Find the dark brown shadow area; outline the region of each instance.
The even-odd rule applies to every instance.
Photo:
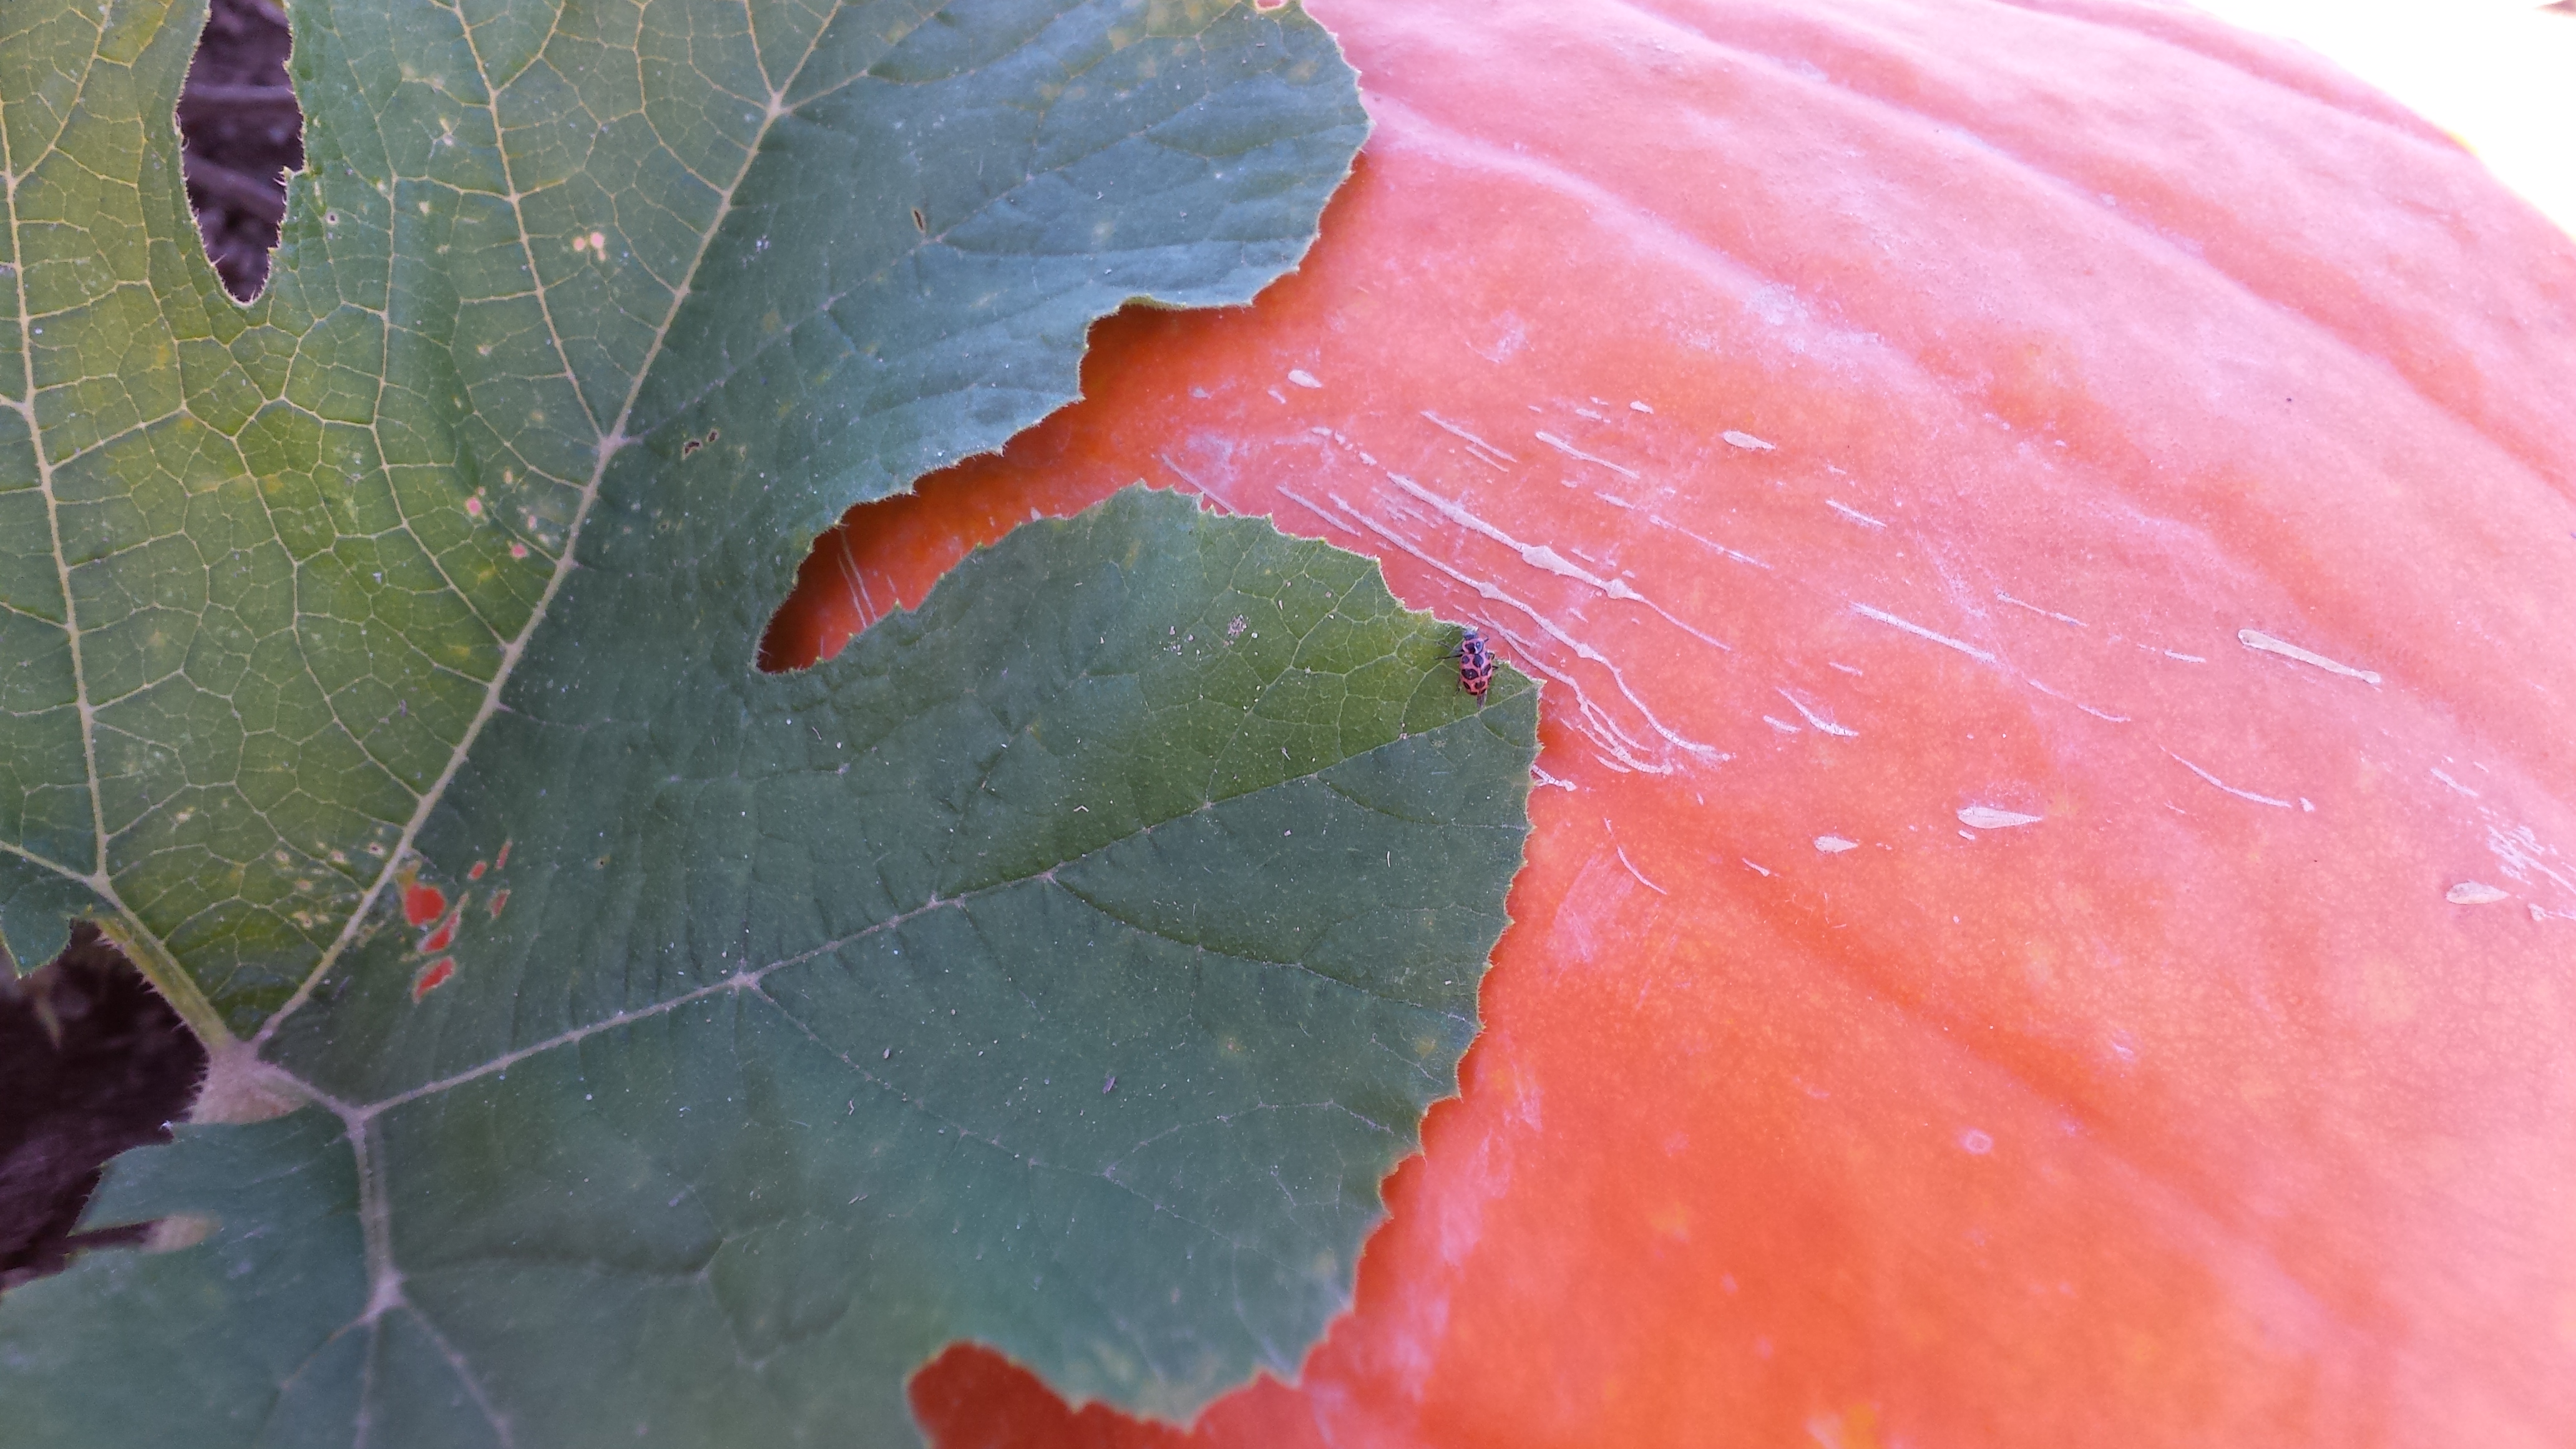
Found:
[[[285,187],[281,172],[302,166],[301,113],[288,80],[289,33],[286,15],[274,0],[214,0],[175,112],[183,142],[183,173],[205,251],[230,294],[242,302],[255,298],[266,281],[285,212]]]
[[[0,956],[0,1292],[61,1268],[78,1249],[139,1241],[145,1230],[139,1225],[84,1234],[73,1231],[108,1159],[130,1147],[167,1138],[167,1123],[185,1112],[206,1064],[203,1048],[115,947],[84,923],[60,957],[24,979]]]

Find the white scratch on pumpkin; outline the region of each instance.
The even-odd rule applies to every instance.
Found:
[[[1614,852],[1621,863],[1635,879],[1659,895],[1670,895],[1667,891],[1644,875],[1624,853],[1624,848],[1614,839]]]
[[[1538,440],[1571,457],[1609,469],[1633,481],[1641,481],[1641,475],[1632,469],[1584,451],[1551,433],[1543,431],[1533,434]]]
[[[2082,620],[2017,598],[2001,590],[1995,590],[1995,596],[1998,600],[2021,608],[2038,615],[2080,628],[2087,627]]]
[[[2238,632],[2239,641],[2248,648],[2289,658],[2342,676],[2354,678],[2376,686],[2383,682],[2380,673],[2355,668],[2247,627]]]
[[[1826,734],[1844,738],[1858,738],[1858,732],[1835,722],[1829,718],[1820,715],[1802,700],[1785,688],[1776,686],[1774,690],[1790,703],[1809,725]]]
[[[1849,851],[1857,848],[1858,842],[1834,835],[1824,835],[1815,838],[1814,843],[1816,849],[1823,853],[1832,854]]]
[[[1508,463],[1517,463],[1517,457],[1491,444],[1473,432],[1428,410],[1422,410],[1420,415],[1438,427],[1465,441],[1474,449],[1482,449]]]
[[[1849,519],[1874,529],[1882,529],[1887,526],[1884,521],[1856,510],[1832,498],[1825,499],[1829,508]]]
[[[1754,435],[1736,430],[1727,430],[1721,435],[1724,441],[1737,448],[1752,451],[1774,451],[1775,445]]]
[[[1767,570],[1773,567],[1768,563],[1717,543],[1683,526],[1657,515],[1650,514],[1648,520],[1651,524],[1679,534],[1712,551],[1731,560]]]
[[[2455,883],[2447,891],[2445,897],[2450,903],[2462,905],[2477,905],[2490,904],[2510,899],[2509,893],[2499,888],[2480,882],[2472,880]]]
[[[1956,818],[1964,825],[1978,829],[2003,829],[2039,823],[2044,817],[1982,805],[1972,805],[1956,812]]]
[[[2043,694],[2069,704],[2087,714],[2112,723],[2131,723],[2130,717],[2111,714],[2083,703],[2059,692],[2036,678],[2028,678],[2026,682]]]
[[[2431,777],[2455,791],[2472,799],[2480,798],[2479,792],[2455,779],[2437,766],[2430,770]]]
[[[2489,824],[2487,844],[2509,877],[2528,882],[2534,873],[2544,876],[2572,894],[2576,894],[2576,880],[2545,863],[2544,858],[2556,858],[2560,852],[2539,841],[2533,829],[2527,824],[2508,829],[2498,824]]]
[[[2251,792],[2227,784],[2203,768],[2167,749],[2165,752],[2207,783],[2228,794],[2253,802],[2286,809],[2293,808],[2292,802]]]
[[[1985,650],[1865,604],[1854,602],[1851,606],[1854,612],[1930,641],[1952,648],[1988,664],[1997,663],[1996,656]]]
[[[1701,642],[1724,652],[1733,652],[1731,646],[1695,628],[1617,578],[1604,578],[1574,565],[1546,545],[1527,544],[1483,520],[1459,504],[1430,491],[1404,475],[1386,469],[1386,476],[1403,492],[1428,505],[1448,520],[1515,551],[1524,563],[1541,570],[1587,584],[1614,599],[1637,603]]]

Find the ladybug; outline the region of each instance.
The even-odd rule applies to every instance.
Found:
[[[1494,670],[1494,663],[1490,650],[1475,628],[1466,628],[1458,646],[1442,657],[1458,659],[1461,687],[1482,702],[1488,691]]]

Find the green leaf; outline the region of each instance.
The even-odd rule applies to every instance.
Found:
[[[1458,689],[1447,630],[1397,607],[1368,561],[1139,489],[1071,522],[1028,525],[821,667],[775,678],[752,668],[759,633],[811,537],[849,506],[1003,439],[1071,395],[1088,322],[1136,295],[1189,306],[1242,300],[1297,259],[1366,125],[1331,40],[1294,8],[1024,0],[854,4],[357,0],[295,12],[308,150],[270,293],[245,310],[223,296],[193,239],[167,119],[202,8],[34,1],[0,27],[0,670],[0,933],[32,965],[74,911],[101,918],[215,1048],[218,1095],[309,1104],[257,1126],[195,1127],[114,1167],[91,1221],[211,1220],[204,1242],[168,1253],[100,1252],[0,1304],[0,1443],[368,1445],[909,1442],[903,1376],[952,1338],[992,1342],[1073,1393],[1180,1415],[1263,1364],[1286,1375],[1347,1295],[1383,1178],[1453,1082],[1525,829],[1535,694],[1507,673],[1482,708]]]
[[[368,1288],[353,1162],[336,1119],[305,1112],[254,1126],[181,1126],[174,1145],[136,1149],[117,1160],[89,1207],[92,1222],[145,1221],[183,1212],[217,1220],[203,1244],[171,1253],[91,1252],[64,1274],[27,1283],[0,1300],[0,1377],[9,1409],[0,1420],[0,1445],[29,1446],[330,1443],[347,1442],[367,1335],[342,1332],[366,1309]]]
[[[409,932],[379,932],[275,1047],[330,1108],[170,1149],[227,1159],[176,1188],[115,1187],[98,1217],[214,1212],[224,1235],[163,1258],[85,1260],[25,1313],[0,1306],[0,1384],[25,1422],[92,1426],[86,1442],[212,1444],[276,1421],[337,1444],[370,1418],[379,1443],[900,1443],[904,1375],[952,1338],[992,1342],[1072,1393],[1180,1417],[1261,1366],[1286,1376],[1345,1299],[1384,1173],[1407,1152],[1474,1030],[1476,990],[1524,839],[1536,691],[1507,673],[1480,710],[1443,656],[1455,632],[1397,606],[1369,561],[1135,488],[1073,521],[1028,524],[821,667],[774,679],[643,649],[574,667],[548,713],[511,714],[430,832],[427,858],[471,872],[454,979],[414,1004]],[[179,1381],[157,1369],[236,1335],[255,1343]],[[218,1199],[202,1182],[278,1182],[273,1200]],[[641,515],[613,534],[643,545],[659,532]],[[643,587],[601,602],[643,608]]]
[[[60,924],[28,924],[75,887],[205,1035],[254,1032],[348,951],[492,718],[558,686],[529,676],[594,645],[563,621],[600,516],[651,507],[671,530],[652,565],[709,611],[677,647],[733,651],[733,624],[776,605],[804,543],[847,507],[1002,440],[1073,396],[1087,324],[1138,295],[1186,306],[1243,301],[1300,256],[1366,125],[1331,37],[1297,11],[1176,0],[692,1],[568,6],[537,0],[313,0],[297,7],[294,64],[308,145],[269,293],[246,309],[224,296],[194,239],[169,119],[204,7],[147,0],[13,0],[0,48],[0,175],[7,177],[0,278],[0,896],[15,954],[32,968]]]

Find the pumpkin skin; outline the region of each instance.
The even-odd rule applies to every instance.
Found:
[[[1032,512],[1069,513],[1140,477],[1381,557],[1399,598],[1480,627],[1501,658],[1547,680],[1535,831],[1458,1099],[1436,1109],[1360,1268],[1356,1302],[1290,1386],[1266,1379],[1217,1402],[1190,1432],[1065,1405],[990,1352],[953,1349],[915,1381],[915,1408],[940,1444],[2561,1445],[2576,1441],[2576,306],[2576,248],[2436,132],[2301,53],[2165,8],[2111,3],[1339,0],[1314,6],[1357,63],[1378,128],[1302,272],[1231,313],[1128,313],[1098,327],[1077,407],[827,534],[770,636],[773,663],[809,660]]]

